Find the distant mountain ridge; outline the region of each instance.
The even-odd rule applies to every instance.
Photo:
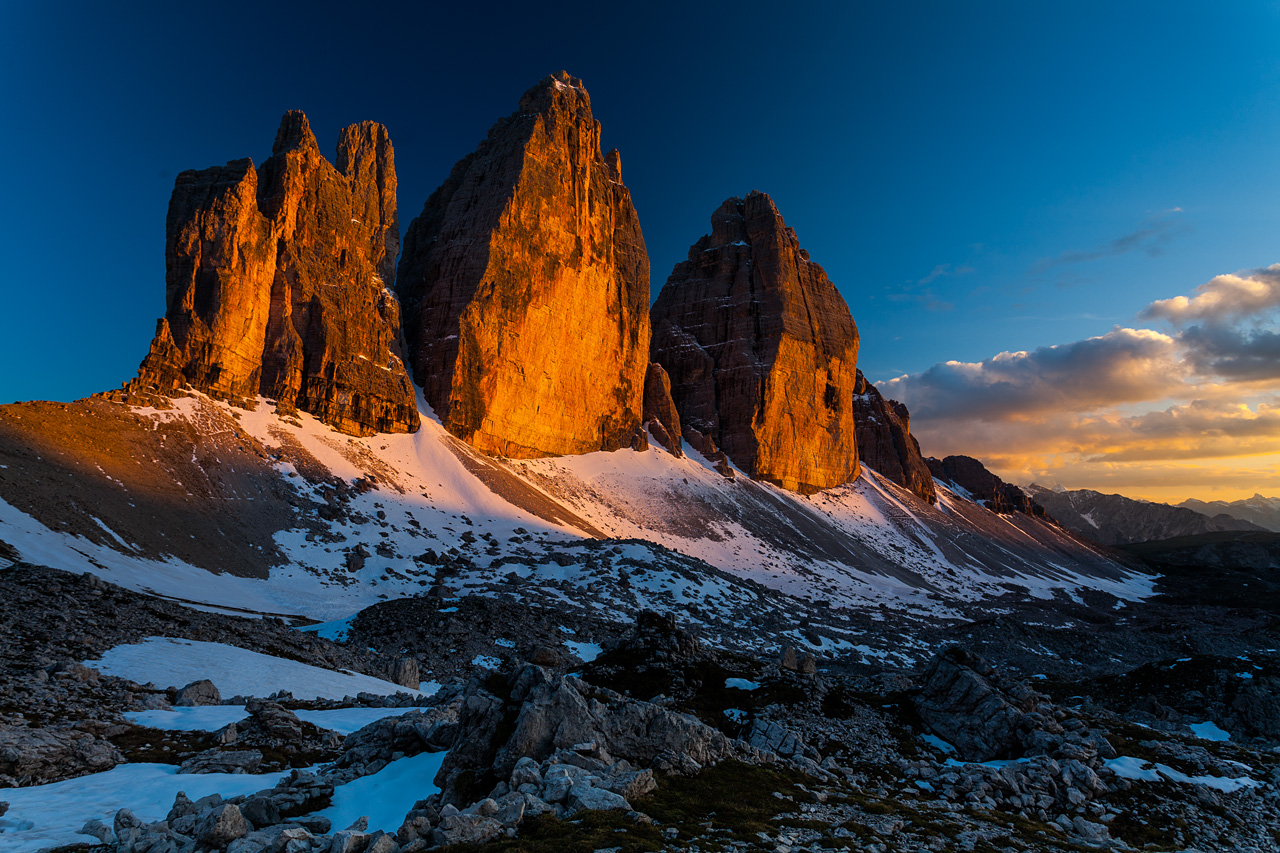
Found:
[[[1024,491],[1067,529],[1081,536],[1104,545],[1125,545],[1186,536],[1232,531],[1262,531],[1261,526],[1224,514],[1212,516],[1184,507],[1144,501],[1113,494],[1105,494],[1091,490],[1056,490],[1037,484],[1031,484]]]
[[[1254,524],[1273,532],[1280,532],[1280,498],[1269,498],[1256,493],[1253,497],[1230,502],[1224,501],[1216,501],[1206,502],[1195,499],[1188,499],[1177,505],[1207,515],[1216,516],[1222,514]]]

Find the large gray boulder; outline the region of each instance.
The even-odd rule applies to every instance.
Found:
[[[124,757],[111,742],[76,728],[66,727],[31,728],[24,726],[0,725],[0,787],[18,787],[52,782],[110,769],[124,761]]]
[[[460,844],[482,844],[499,836],[503,830],[502,824],[492,817],[473,814],[451,814],[443,817],[439,826],[434,830],[433,840],[436,845],[441,846]]]
[[[190,683],[179,690],[174,705],[187,707],[198,706],[218,705],[222,701],[220,691],[208,678]]]
[[[227,803],[215,808],[202,819],[195,831],[196,838],[203,844],[215,849],[224,847],[233,841],[247,835],[251,828],[236,805]]]

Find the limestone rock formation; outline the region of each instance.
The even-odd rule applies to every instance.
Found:
[[[743,471],[791,490],[811,492],[848,482],[859,474],[853,407],[859,334],[846,304],[820,266],[810,260],[768,195],[753,191],[748,197],[727,199],[712,216],[712,231],[691,247],[688,260],[677,264],[652,309],[654,336],[651,355],[671,376],[672,394],[687,436],[697,434],[711,439]]]
[[[1052,520],[1043,507],[1029,497],[1017,486],[1005,482],[985,468],[981,462],[971,457],[956,455],[939,460],[930,456],[926,461],[934,478],[950,485],[957,486],[976,500],[985,502],[989,508],[998,513],[1020,512],[1036,517]]]
[[[678,411],[672,398],[670,378],[660,364],[654,362],[649,364],[645,377],[643,408],[643,419],[650,432],[658,442],[676,457],[682,457],[682,429]]]
[[[921,454],[919,444],[909,431],[909,413],[905,404],[884,398],[874,386],[867,382],[860,369],[857,373],[855,393],[852,399],[860,461],[892,481],[910,490],[931,504],[937,501],[930,471]]]
[[[521,458],[580,453],[629,447],[640,424],[649,341],[649,263],[636,212],[622,180],[617,152],[600,153],[600,125],[592,116],[590,98],[581,81],[562,72],[544,79],[525,93],[515,114],[497,122],[477,150],[460,161],[408,229],[398,279],[415,378],[446,429],[486,454]]]
[[[399,246],[394,155],[386,128],[370,121],[351,126],[341,133],[335,167],[321,154],[304,114],[293,110],[284,116],[270,157],[258,168],[248,159],[178,175],[168,211],[166,247],[166,312],[137,377],[125,390],[170,392],[189,385],[216,397],[237,400],[262,396],[277,400],[282,411],[304,410],[343,432],[356,435],[417,430],[416,397],[403,360],[398,302],[390,290]]]

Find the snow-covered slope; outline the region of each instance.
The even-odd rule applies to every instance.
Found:
[[[949,605],[1021,590],[1040,596],[1087,586],[1131,598],[1150,593],[1150,580],[1113,562],[1107,553],[1053,526],[1019,515],[1001,517],[943,488],[933,507],[867,469],[858,481],[806,497],[739,476],[727,480],[687,445],[682,459],[659,447],[529,461],[497,460],[482,456],[446,433],[423,403],[423,427],[415,434],[350,438],[305,415],[282,419],[266,401],[248,412],[197,395],[177,400],[170,410],[139,410],[95,399],[39,412],[0,406],[0,490],[0,554],[63,568],[90,571],[129,587],[209,606],[327,620],[343,618],[380,599],[415,594],[434,587],[447,596],[532,589],[575,606],[618,610],[619,619],[641,607],[675,610],[731,626],[715,612],[753,619],[796,603],[797,614],[817,606],[888,606],[916,613],[946,613]],[[52,445],[42,423],[63,423]]]

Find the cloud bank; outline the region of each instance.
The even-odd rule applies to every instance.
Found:
[[[920,373],[880,383],[882,392],[909,405],[913,427],[927,455],[962,453],[982,458],[1000,475],[1019,483],[1044,478],[1075,488],[1099,488],[1163,500],[1280,490],[1280,263],[1266,268],[1218,276],[1188,294],[1150,303],[1137,318],[1166,325],[1166,330],[1118,327],[1104,335],[1026,352],[1003,352],[979,362],[942,362]]]

